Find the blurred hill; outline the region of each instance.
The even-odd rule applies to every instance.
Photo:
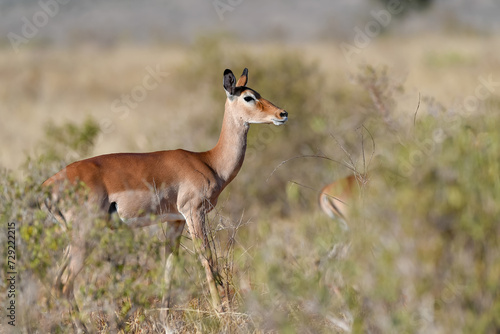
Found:
[[[188,0],[182,1],[147,0],[139,2],[128,0],[123,1],[73,0],[59,0],[56,8],[52,6],[54,13],[47,13],[48,21],[44,22],[44,15],[40,13],[37,18],[41,24],[36,36],[38,41],[65,45],[85,41],[106,45],[124,41],[130,41],[142,43],[161,42],[190,43],[201,32],[223,31],[230,34],[243,41],[253,41],[278,40],[286,42],[297,42],[345,38],[353,34],[354,25],[366,23],[370,18],[370,11],[374,9],[379,10],[384,8],[384,1],[350,0],[332,1],[322,0],[307,2],[295,0],[289,1],[272,1],[218,0],[202,1]],[[500,24],[498,20],[500,9],[498,2],[491,0],[477,0],[473,2],[464,0],[436,0],[424,11],[411,11],[399,22],[390,26],[392,31],[402,33],[463,29],[479,32],[500,32]],[[20,35],[27,18],[31,23],[40,11],[46,11],[55,0],[1,0],[0,5],[0,35],[3,42],[9,43],[7,35],[12,32]]]

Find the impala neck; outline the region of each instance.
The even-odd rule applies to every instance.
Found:
[[[237,114],[230,111],[232,111],[228,101],[226,101],[225,111],[223,121],[222,127],[219,139],[216,145],[212,150],[208,151],[208,163],[221,179],[224,187],[237,175],[242,165],[245,155],[249,125],[234,115]]]

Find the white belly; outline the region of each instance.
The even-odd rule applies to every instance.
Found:
[[[114,193],[109,197],[109,201],[116,203],[116,213],[122,222],[131,227],[141,227],[163,222],[185,220],[184,216],[178,212],[176,204],[176,196],[168,196],[168,193],[159,191],[155,192],[143,191],[123,191],[125,192]]]
[[[118,212],[118,216],[122,222],[129,226],[133,228],[149,226],[154,224],[167,222],[170,221],[176,221],[185,220],[184,216],[179,213],[169,213],[158,215],[149,215],[137,217],[130,217],[126,218],[120,217]]]

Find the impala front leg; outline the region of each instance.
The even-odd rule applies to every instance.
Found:
[[[208,285],[212,300],[213,307],[219,312],[223,311],[220,299],[216,285],[215,277],[214,273],[216,272],[216,266],[213,259],[209,242],[205,228],[205,213],[203,209],[191,211],[186,216],[186,220],[190,234],[192,238],[196,253],[198,254],[200,261],[205,270]]]
[[[168,313],[170,306],[171,288],[174,271],[176,264],[177,266],[180,240],[185,223],[185,221],[176,221],[172,222],[168,222],[167,225],[166,235],[165,256],[164,283],[167,291],[163,293],[162,302],[164,308],[167,308],[161,313],[162,319],[166,321]]]

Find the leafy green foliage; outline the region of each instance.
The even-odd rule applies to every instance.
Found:
[[[497,280],[500,267],[493,259],[498,249],[499,226],[498,221],[500,194],[500,180],[496,170],[500,161],[499,136],[493,125],[500,120],[497,112],[483,110],[470,117],[460,116],[460,124],[449,122],[447,115],[425,116],[406,134],[400,129],[399,142],[385,143],[391,145],[391,153],[373,174],[363,201],[357,204],[359,215],[354,222],[352,258],[351,265],[358,269],[348,280],[358,286],[359,301],[354,308],[357,312],[355,328],[385,332],[405,332],[426,331],[437,328],[446,328],[450,331],[493,332],[500,327],[500,319],[495,310],[499,308],[500,299],[492,285],[492,280]]]
[[[48,162],[62,160],[67,160],[68,155],[73,159],[83,158],[87,156],[91,153],[100,130],[98,123],[91,118],[87,118],[85,122],[81,125],[79,125],[69,122],[60,126],[50,123],[45,126],[45,139],[41,144],[41,148],[44,153],[42,159]]]

